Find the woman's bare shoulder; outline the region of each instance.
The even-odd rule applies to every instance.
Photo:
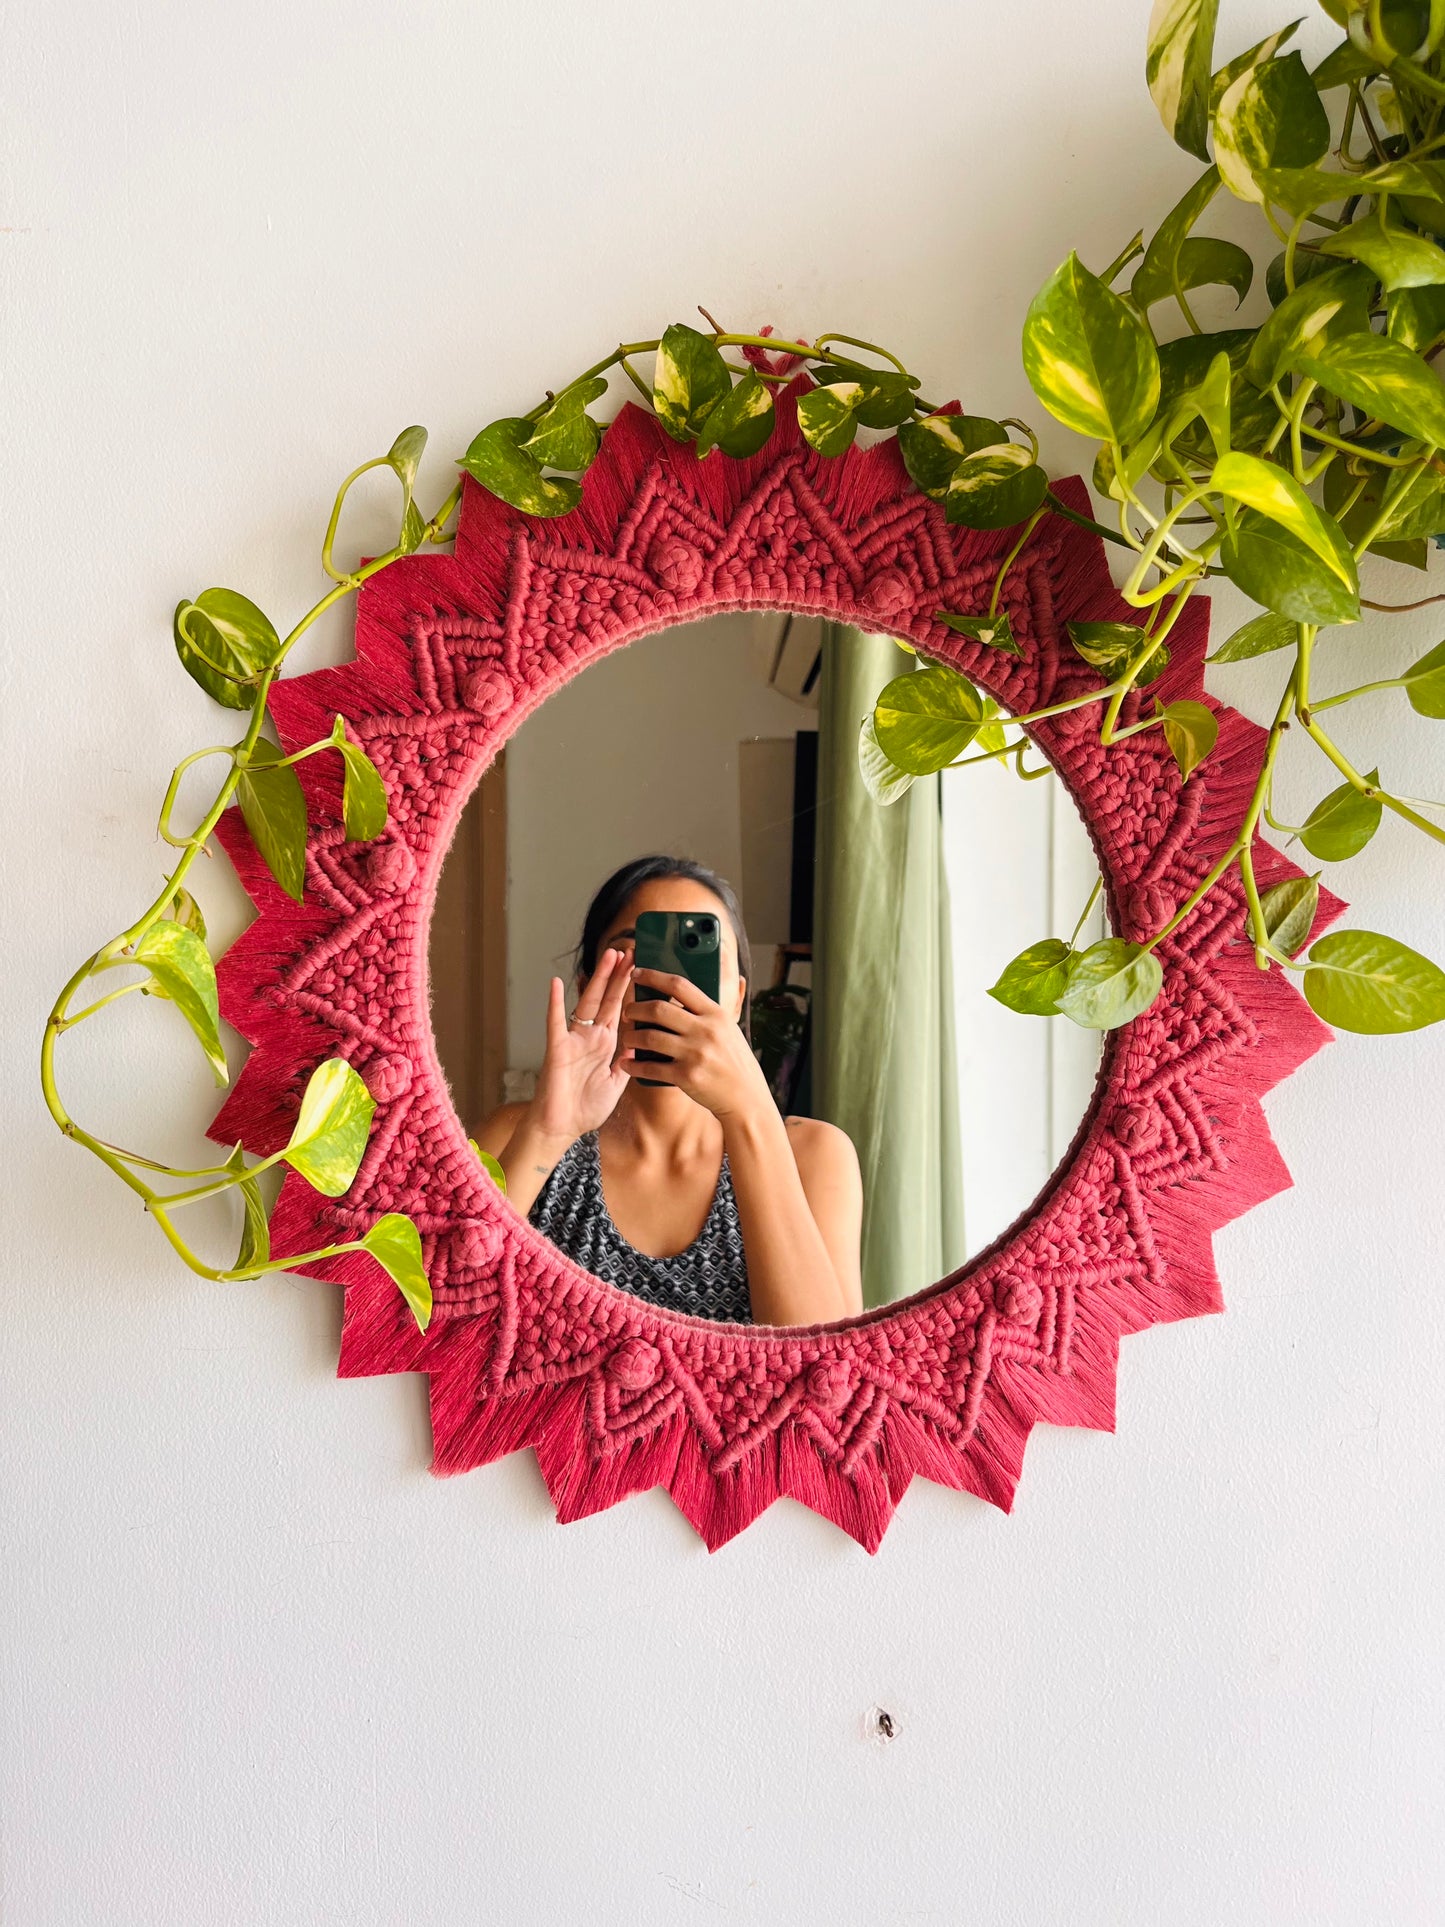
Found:
[[[790,1142],[801,1174],[812,1172],[841,1175],[858,1171],[858,1162],[856,1150],[850,1137],[841,1128],[819,1119],[790,1115],[786,1120]]]
[[[479,1146],[495,1157],[505,1149],[527,1107],[524,1103],[512,1103],[500,1106],[486,1117],[474,1130],[472,1134]]]

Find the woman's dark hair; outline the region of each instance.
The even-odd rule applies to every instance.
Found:
[[[602,937],[638,889],[649,882],[677,878],[697,884],[723,903],[736,943],[740,973],[746,984],[739,1022],[745,1036],[750,1036],[750,1011],[753,977],[750,947],[738,898],[732,886],[712,869],[689,859],[659,854],[638,857],[617,870],[600,886],[587,910],[576,954],[576,965],[579,976],[590,977],[595,967]]]

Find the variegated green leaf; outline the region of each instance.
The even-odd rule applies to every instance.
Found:
[[[238,1142],[226,1160],[227,1168],[238,1174],[235,1189],[240,1193],[243,1206],[243,1223],[237,1256],[231,1271],[258,1274],[266,1270],[270,1255],[269,1225],[264,1201],[258,1181],[248,1173],[242,1147]]]
[[[816,364],[811,371],[816,382],[823,386],[843,384],[856,387],[858,392],[851,405],[860,425],[875,429],[895,428],[913,418],[914,392],[919,386],[918,379],[901,371],[876,369],[852,362]]]
[[[1233,633],[1219,649],[1206,659],[1212,663],[1229,663],[1248,659],[1294,645],[1298,638],[1297,625],[1270,609],[1248,621]]]
[[[1149,91],[1167,131],[1178,144],[1201,159],[1208,159],[1207,139],[1211,89],[1213,44],[1219,0],[1155,0],[1148,28],[1146,76]]]
[[[581,500],[581,486],[570,478],[545,476],[539,462],[526,446],[533,432],[533,424],[524,418],[506,418],[490,424],[476,436],[458,465],[491,494],[521,512],[539,518],[552,518],[571,512]]]
[[[558,469],[584,471],[596,455],[600,439],[599,425],[586,413],[587,406],[607,393],[606,379],[598,376],[574,383],[559,393],[543,412],[523,446],[538,464]]]
[[[856,383],[839,383],[817,387],[802,396],[798,403],[797,416],[800,430],[808,444],[821,454],[832,457],[842,454],[855,440],[859,423],[855,405],[861,398],[863,389]]]
[[[386,460],[401,481],[409,503],[413,491],[420,461],[428,439],[427,429],[419,425],[411,425],[398,435],[388,453]]]
[[[309,1078],[292,1135],[282,1154],[285,1162],[325,1197],[339,1197],[351,1187],[365,1151],[375,1105],[364,1081],[346,1060],[334,1057],[321,1063]]]
[[[1296,19],[1252,46],[1223,65],[1212,77],[1210,89],[1210,112],[1216,110],[1225,93],[1242,74],[1272,57],[1293,38],[1302,22]]]
[[[898,769],[913,776],[929,775],[953,762],[971,743],[987,719],[983,698],[975,685],[954,669],[935,666],[911,672],[892,680],[877,697],[873,718],[878,749]]]
[[[1341,267],[1313,276],[1284,298],[1260,329],[1245,365],[1249,377],[1260,389],[1268,389],[1280,379],[1298,352],[1316,352],[1326,339],[1369,331],[1369,306],[1374,284],[1372,273],[1359,267]]]
[[[1378,205],[1368,215],[1336,233],[1330,233],[1316,243],[1320,253],[1358,262],[1369,268],[1387,291],[1445,284],[1445,251],[1422,235],[1385,223]]]
[[[1319,559],[1353,595],[1358,593],[1358,575],[1353,553],[1334,519],[1317,506],[1290,474],[1276,464],[1245,453],[1231,451],[1215,464],[1210,488],[1280,524]]]
[[[270,619],[249,599],[229,589],[212,587],[192,601],[181,601],[174,612],[173,633],[178,656],[190,676],[217,701],[232,709],[251,709],[258,679],[280,659],[281,641]]]
[[[935,611],[935,618],[954,631],[972,640],[1016,657],[1022,655],[1021,647],[1013,634],[1008,612],[1002,609],[992,616],[963,616],[941,610]]]
[[[1159,396],[1159,359],[1153,340],[1136,313],[1072,254],[1037,294],[1028,312],[1022,337],[1025,372],[1038,398],[1063,424],[1097,440],[1127,443],[1140,434],[1152,418]]]
[[[1370,333],[1345,335],[1319,344],[1312,353],[1295,351],[1291,365],[1367,415],[1386,422],[1422,443],[1445,447],[1445,384],[1420,357],[1398,343]]]
[[[1331,140],[1328,115],[1298,52],[1265,60],[1243,72],[1223,93],[1213,120],[1216,164],[1227,187],[1238,198],[1262,204],[1267,194],[1260,177],[1270,170],[1293,170],[1313,166],[1327,151]]]
[[[738,381],[729,394],[711,409],[698,437],[696,446],[699,457],[707,456],[715,447],[736,460],[756,454],[767,443],[775,425],[775,406],[768,388],[756,372],[751,371]]]
[[[665,330],[655,358],[653,396],[655,411],[669,435],[682,443],[695,440],[712,409],[732,391],[732,377],[714,341],[685,324],[672,324]]]
[[[897,436],[898,446],[911,479],[923,493],[940,502],[946,494],[952,475],[964,458],[984,448],[1008,441],[1008,431],[1002,423],[991,419],[965,415],[937,414],[900,425]]]
[[[1257,603],[1292,621],[1320,626],[1360,620],[1359,594],[1284,525],[1248,508],[1240,514],[1235,528],[1225,536],[1218,559],[1230,579]]]
[[[1421,354],[1429,353],[1445,336],[1445,285],[1396,289],[1388,295],[1387,304],[1389,337],[1408,350]]]
[[[949,522],[979,529],[994,529],[1014,526],[1028,519],[1041,506],[1048,489],[1046,472],[1035,462],[1029,450],[1006,441],[965,458],[954,471],[945,499],[945,513]]]
[[[202,937],[194,929],[165,918],[151,925],[132,951],[133,961],[145,967],[160,991],[182,1013],[200,1043],[218,1085],[225,1085],[230,1077],[219,1033],[219,1006],[214,965]]]
[[[1219,171],[1211,165],[1182,198],[1154,234],[1130,287],[1135,302],[1144,310],[1171,296],[1179,297],[1202,285],[1221,284],[1232,286],[1241,301],[1248,292],[1253,277],[1253,263],[1249,255],[1234,243],[1208,238],[1191,237],[1191,231],[1219,187]]]
[[[1100,671],[1112,682],[1121,679],[1149,650],[1149,640],[1140,627],[1117,622],[1076,622],[1067,623],[1067,630],[1073,647],[1083,660]],[[1156,680],[1168,666],[1170,659],[1168,648],[1160,643],[1142,664],[1135,679],[1135,686],[1142,688]]]

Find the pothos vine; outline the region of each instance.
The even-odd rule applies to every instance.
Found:
[[[1410,1030],[1445,1018],[1445,972],[1395,939],[1348,929],[1319,938],[1301,963],[1318,904],[1318,875],[1258,891],[1252,853],[1261,820],[1328,862],[1363,849],[1386,809],[1439,842],[1445,834],[1426,809],[1357,769],[1318,720],[1326,709],[1384,690],[1402,690],[1418,714],[1445,717],[1445,643],[1403,673],[1320,699],[1310,681],[1321,628],[1360,620],[1359,565],[1368,552],[1424,567],[1427,540],[1445,532],[1445,389],[1431,363],[1445,340],[1445,170],[1445,0],[1351,7],[1321,0],[1348,37],[1312,76],[1284,47],[1290,27],[1212,72],[1215,0],[1158,0],[1150,30],[1148,83],[1174,138],[1209,165],[1146,246],[1141,234],[1098,276],[1071,255],[1032,303],[1023,334],[1024,371],[1053,415],[1098,442],[1095,489],[1117,506],[1117,529],[1082,516],[1054,493],[1026,424],[940,410],[891,350],[833,331],[810,342],[675,323],[656,338],[621,344],[527,412],[483,427],[457,465],[492,494],[533,517],[569,513],[607,427],[588,413],[620,371],[670,434],[706,459],[743,459],[764,449],[775,428],[774,391],[803,368],[814,382],[797,406],[801,435],[825,458],[841,455],[863,430],[894,433],[911,478],[957,525],[1016,530],[982,614],[939,610],[943,622],[987,647],[1018,653],[1001,598],[1006,577],[1045,515],[1065,515],[1133,552],[1122,594],[1141,621],[1071,625],[1073,648],[1105,678],[1099,689],[1013,717],[954,668],[925,661],[887,687],[861,728],[860,768],[880,804],[941,768],[1008,758],[1025,779],[1029,725],[1069,709],[1098,708],[1104,745],[1158,729],[1186,779],[1214,749],[1215,718],[1204,704],[1178,700],[1123,721],[1127,700],[1163,672],[1169,634],[1196,588],[1222,572],[1263,607],[1212,659],[1224,664],[1288,648],[1292,657],[1255,788],[1228,848],[1168,922],[1141,943],[1110,937],[1079,952],[1074,936],[1035,944],[1007,967],[992,994],[1014,1009],[1110,1030],[1149,1006],[1163,981],[1155,951],[1232,867],[1240,872],[1257,964],[1303,971],[1305,996],[1335,1025],[1369,1031]],[[220,1084],[227,1080],[214,965],[188,878],[226,809],[236,803],[276,884],[303,900],[308,809],[295,766],[319,754],[341,758],[344,831],[354,842],[375,839],[388,821],[385,785],[339,716],[330,734],[286,756],[266,732],[270,692],[292,649],[324,613],[400,558],[452,540],[462,482],[427,517],[413,498],[426,432],[414,426],[341,481],[321,546],[329,588],[284,636],[245,595],[215,587],[177,606],[173,639],[183,667],[224,708],[246,714],[239,739],[193,751],[171,774],[157,828],[177,860],[151,905],[75,969],[46,1019],[40,1079],[51,1116],[138,1198],[186,1265],[206,1279],[243,1279],[365,1250],[390,1274],[424,1329],[432,1301],[417,1226],[401,1213],[386,1214],[360,1239],[275,1258],[260,1175],[284,1164],[329,1198],[349,1190],[365,1151],[374,1105],[363,1079],[341,1057],[312,1073],[286,1147],[254,1163],[238,1144],[222,1162],[185,1169],[103,1140],[72,1117],[58,1090],[56,1054],[62,1036],[134,993],[170,1001],[187,1021]],[[1188,298],[1210,284],[1248,291],[1254,263],[1238,245],[1192,232],[1219,185],[1258,207],[1283,246],[1267,273],[1272,312],[1258,328],[1204,332]],[[401,492],[396,542],[370,561],[338,567],[335,554],[347,494],[362,475],[385,467]],[[1272,814],[1272,784],[1285,733],[1295,724],[1344,780],[1296,827]],[[242,1226],[234,1263],[209,1266],[176,1222],[187,1207],[230,1191],[240,1199]],[[188,831],[173,822],[185,773],[212,760],[223,767],[212,801]],[[1322,92],[1345,92],[1335,169],[1320,165],[1333,140]],[[1189,332],[1159,342],[1150,311],[1172,299]],[[1112,285],[1137,260],[1127,293]]]

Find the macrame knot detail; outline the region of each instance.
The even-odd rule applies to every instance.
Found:
[[[467,708],[485,717],[496,717],[511,708],[514,698],[511,682],[505,674],[495,668],[473,671],[462,679],[460,690],[463,702]]]
[[[606,1370],[609,1377],[624,1390],[636,1392],[646,1390],[655,1383],[661,1372],[661,1356],[657,1348],[641,1338],[635,1337],[624,1342],[612,1355],[607,1363]]]
[[[673,532],[659,534],[650,547],[647,560],[650,571],[661,585],[676,594],[686,594],[695,589],[703,574],[703,560],[697,549]]]
[[[1130,905],[1131,922],[1141,940],[1167,924],[1176,912],[1177,904],[1173,896],[1155,883],[1138,887],[1132,894]]]
[[[367,850],[362,863],[362,872],[369,887],[378,892],[397,893],[407,888],[415,877],[416,864],[409,848],[397,839],[377,844]]]
[[[846,1361],[836,1359],[816,1361],[809,1369],[806,1380],[808,1393],[815,1404],[828,1411],[839,1411],[847,1402],[851,1391],[852,1375]]]
[[[895,615],[912,602],[913,592],[907,578],[897,570],[888,569],[880,572],[864,585],[862,599],[867,607],[879,616],[888,617]]]
[[[1032,1278],[1021,1278],[1008,1281],[998,1296],[998,1309],[1002,1317],[1030,1325],[1037,1319],[1042,1305],[1042,1290]]]
[[[412,1067],[407,1057],[399,1053],[393,1053],[377,1059],[366,1067],[363,1076],[368,1089],[375,1100],[383,1104],[394,1102],[409,1090],[412,1080]]]
[[[1153,1106],[1131,1105],[1121,1108],[1113,1123],[1113,1133],[1120,1144],[1132,1153],[1150,1149],[1158,1142],[1163,1127],[1159,1112]]]
[[[469,1271],[488,1269],[494,1262],[500,1250],[501,1234],[494,1226],[478,1222],[468,1222],[460,1227],[454,1241],[455,1254]]]

